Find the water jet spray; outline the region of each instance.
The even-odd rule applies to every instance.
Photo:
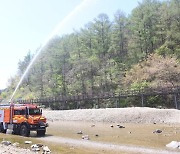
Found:
[[[72,17],[84,8],[88,6],[94,1],[97,1],[95,0],[83,0],[79,5],[74,8],[76,9],[74,9],[61,21],[47,38],[43,43],[42,45],[33,58],[26,69],[17,85],[9,101],[11,104],[12,102],[12,100],[15,94],[25,77],[33,64],[41,52],[42,50],[45,46],[50,40],[53,36],[57,35],[61,28],[71,19],[72,19]]]

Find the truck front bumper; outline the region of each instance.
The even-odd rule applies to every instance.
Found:
[[[34,124],[30,124],[30,130],[42,130],[46,129],[46,127],[50,126],[48,125],[50,124],[46,123],[41,122],[37,124],[32,125]]]

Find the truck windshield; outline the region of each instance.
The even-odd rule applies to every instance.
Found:
[[[41,115],[42,114],[40,109],[34,108],[36,109],[29,109],[29,115]]]

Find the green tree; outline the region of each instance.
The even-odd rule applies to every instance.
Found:
[[[155,0],[143,0],[143,2],[139,4],[139,6],[132,11],[132,14],[130,18],[130,24],[132,35],[130,43],[130,50],[134,50],[133,51],[137,57],[141,56],[139,57],[145,56],[147,59],[148,54],[152,53],[157,47],[159,42],[156,33],[159,15],[158,14],[158,10],[160,6],[160,2],[159,2]]]

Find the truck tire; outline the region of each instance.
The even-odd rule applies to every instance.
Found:
[[[37,136],[45,136],[46,130],[37,130]]]
[[[30,129],[26,126],[28,125],[23,124],[20,128],[20,135],[22,136],[26,136],[27,138],[30,134]]]
[[[20,126],[18,125],[14,125],[13,128],[12,134],[17,135],[21,134],[20,133]]]
[[[6,134],[7,129],[4,129],[2,122],[0,125],[0,133],[5,133]]]
[[[3,129],[2,133],[6,134],[7,130],[8,129]]]
[[[17,129],[15,130],[14,131],[13,129],[12,134],[17,135],[21,134],[19,133],[21,132]]]

